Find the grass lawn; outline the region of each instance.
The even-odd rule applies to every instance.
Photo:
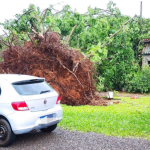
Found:
[[[92,132],[101,133],[106,135],[110,135],[124,137],[129,137],[144,138],[150,140],[150,97],[142,97],[139,99],[132,99],[125,97],[122,98],[122,103],[108,106],[70,106],[62,105],[63,109],[63,119],[59,125],[61,127],[64,129],[76,130],[84,132]]]

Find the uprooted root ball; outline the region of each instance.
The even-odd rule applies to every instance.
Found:
[[[61,98],[61,103],[69,105],[84,105],[88,104],[93,105],[103,105],[105,101],[98,99],[100,100],[95,100],[97,96],[95,96],[95,87],[93,81],[92,74],[92,70],[93,66],[91,62],[82,55],[79,51],[70,49],[66,46],[62,44],[60,38],[58,34],[54,32],[45,33],[43,38],[39,36],[35,35],[35,36],[31,41],[25,42],[24,46],[12,46],[5,50],[2,54],[4,61],[0,63],[1,72],[6,73],[27,74],[41,77],[45,77],[47,82],[60,94]]]

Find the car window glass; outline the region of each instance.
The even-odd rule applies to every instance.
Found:
[[[15,89],[18,93],[20,95],[36,95],[45,93],[49,92],[52,92],[53,90],[51,86],[50,85],[49,86],[47,82],[43,81],[27,81],[25,82],[26,81],[22,82],[14,83],[12,84]]]

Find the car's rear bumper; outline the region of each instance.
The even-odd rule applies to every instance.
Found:
[[[56,105],[55,107],[44,111],[33,112],[29,111],[15,111],[14,113],[7,116],[8,120],[9,121],[12,128],[12,131],[16,134],[21,134],[30,132],[35,129],[35,130],[50,126],[56,124],[60,122],[62,118],[62,109],[60,105]],[[40,118],[40,117],[48,115],[49,115],[52,114],[56,117],[51,121],[50,121],[47,123],[42,124]]]
[[[56,124],[57,124],[62,120],[60,119],[53,121],[50,123],[43,125],[40,124],[36,126],[31,126],[27,128],[27,127],[20,129],[13,129],[14,134],[22,134],[30,132],[36,130],[46,127]]]

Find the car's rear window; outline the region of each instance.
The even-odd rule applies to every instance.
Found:
[[[35,79],[31,80],[21,81],[13,83],[12,84],[13,86],[20,96],[21,95],[35,95],[42,94],[50,92],[54,91],[53,90],[53,88],[45,81],[43,80],[45,79]]]

